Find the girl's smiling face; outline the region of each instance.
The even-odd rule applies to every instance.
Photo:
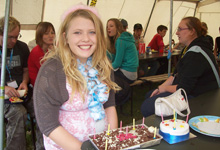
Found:
[[[90,57],[94,52],[96,48],[97,42],[96,37],[96,33],[94,24],[91,20],[81,17],[77,17],[70,21],[70,23],[69,28],[66,34],[67,44],[68,42],[69,47],[74,55],[75,53],[76,58],[80,60],[81,61],[79,62],[86,63],[88,57]]]

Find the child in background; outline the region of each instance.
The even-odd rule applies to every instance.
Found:
[[[167,27],[163,25],[159,25],[157,28],[157,33],[153,38],[148,45],[152,49],[159,51],[159,50],[163,51],[164,50],[164,46],[163,37],[165,36],[168,29]]]
[[[88,135],[94,133],[94,131],[99,132],[106,130],[109,123],[111,128],[112,129],[117,128],[117,115],[115,107],[114,91],[118,90],[120,88],[111,79],[112,67],[106,55],[106,50],[107,48],[104,36],[103,26],[97,11],[94,8],[86,6],[80,4],[72,8],[65,13],[63,19],[58,37],[57,46],[54,51],[50,51],[45,59],[46,61],[41,67],[34,88],[34,100],[36,116],[39,126],[44,135],[44,145],[47,150],[69,149],[73,150],[80,149],[84,141],[88,140]]]

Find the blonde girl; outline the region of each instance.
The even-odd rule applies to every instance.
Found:
[[[117,128],[117,114],[115,108],[114,92],[120,88],[112,81],[111,75],[112,67],[106,55],[106,50],[107,48],[104,36],[103,26],[97,11],[93,8],[79,4],[67,11],[64,15],[57,41],[57,48],[49,53],[45,59],[46,61],[40,69],[35,85],[34,94],[36,117],[40,128],[44,135],[44,144],[46,149],[51,150],[62,149],[69,150],[80,149],[84,141],[88,140],[88,135],[93,133],[102,131],[107,129],[108,124],[110,124],[111,129]]]

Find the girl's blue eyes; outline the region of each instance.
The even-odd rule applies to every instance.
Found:
[[[96,32],[94,31],[89,32],[92,34],[96,34]]]
[[[74,32],[74,34],[80,34],[80,32]]]
[[[91,32],[88,33],[90,34],[96,34],[96,32],[95,31],[91,31]],[[74,32],[74,34],[83,34],[80,32]]]

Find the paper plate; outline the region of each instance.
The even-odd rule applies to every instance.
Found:
[[[214,116],[205,115],[201,116],[198,116],[194,117],[189,120],[189,126],[194,130],[202,134],[215,137],[220,137],[220,117],[218,116]]]

